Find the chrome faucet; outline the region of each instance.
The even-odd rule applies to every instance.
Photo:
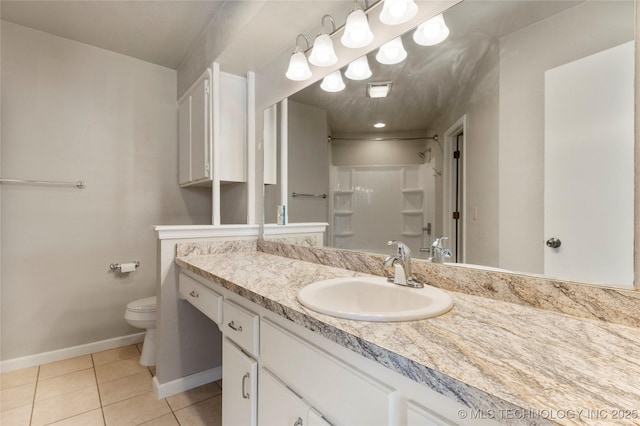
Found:
[[[452,257],[451,251],[443,247],[443,241],[448,239],[448,237],[441,236],[434,241],[431,246],[430,249],[431,256],[429,257],[428,261],[435,263],[443,263],[446,257]]]
[[[388,281],[397,284],[410,287],[418,288],[422,288],[423,284],[414,279],[412,275],[411,260],[411,251],[408,246],[399,241],[393,240],[387,242],[387,245],[397,245],[396,255],[392,256],[388,256],[383,262],[384,267],[388,267],[395,266],[395,271],[394,276],[388,278]]]

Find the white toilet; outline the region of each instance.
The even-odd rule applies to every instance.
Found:
[[[140,360],[140,364],[147,366],[153,366],[156,362],[155,346],[156,326],[156,296],[153,296],[132,301],[127,305],[124,318],[131,325],[137,328],[146,329],[142,352]]]

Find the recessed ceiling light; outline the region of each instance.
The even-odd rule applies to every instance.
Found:
[[[376,122],[373,126],[376,128],[382,128],[386,126],[386,124],[381,122],[377,123]]]
[[[385,82],[377,82],[369,83],[367,87],[367,96],[371,98],[382,98],[387,97],[391,89],[392,83],[390,80]]]

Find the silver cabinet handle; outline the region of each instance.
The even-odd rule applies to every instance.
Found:
[[[228,325],[232,330],[242,332],[242,326],[236,326],[234,322],[235,321],[232,321],[228,323]]]
[[[299,416],[298,418],[294,424],[293,426],[301,426],[303,425],[303,421]]]
[[[193,290],[188,294],[192,297],[197,298],[199,297],[199,294]]]
[[[245,391],[245,387],[246,379],[249,379],[251,374],[247,373],[243,376],[242,381],[242,387],[241,392],[242,390],[242,395],[243,399],[248,399],[250,398],[250,394],[249,393]]]

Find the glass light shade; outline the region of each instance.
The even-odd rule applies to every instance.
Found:
[[[330,74],[325,77],[324,78],[320,86],[324,91],[331,92],[337,92],[341,91],[345,88],[345,84],[342,77],[340,70],[336,70]]]
[[[325,66],[323,67],[334,65],[337,61],[337,57],[334,50],[333,43],[329,35],[324,33],[317,36],[314,42],[313,48],[309,58],[309,62],[317,66]]]
[[[423,46],[431,46],[442,42],[449,36],[449,29],[446,25],[442,14],[440,14],[419,25],[414,33],[413,38],[416,43]]]
[[[407,53],[403,46],[401,38],[398,37],[386,43],[380,47],[376,55],[376,59],[379,63],[384,64],[396,64],[401,62],[407,57]]]
[[[366,55],[361,57],[350,63],[345,73],[346,77],[352,80],[363,80],[372,76],[372,72],[369,67],[368,61]]]
[[[302,81],[306,80],[311,77],[312,74],[307,61],[306,57],[303,52],[298,52],[293,53],[291,57],[288,69],[285,75],[291,80],[298,81]]]
[[[382,23],[389,25],[398,25],[407,22],[417,15],[418,7],[413,0],[384,0],[383,8],[380,14],[379,18]]]
[[[363,10],[357,9],[352,12],[348,15],[343,35],[341,38],[341,42],[345,47],[354,48],[360,48],[368,45],[373,41],[374,36],[369,27],[367,17]]]

